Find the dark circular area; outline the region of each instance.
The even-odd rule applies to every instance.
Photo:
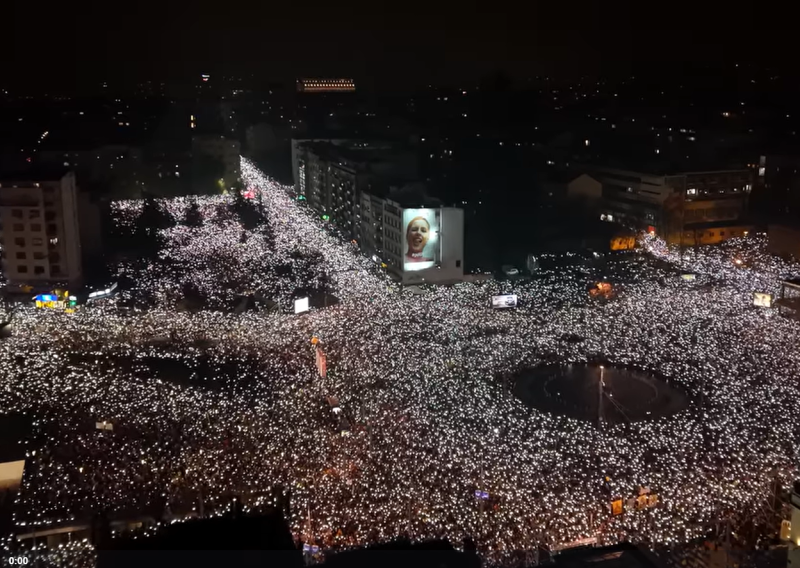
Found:
[[[608,424],[622,423],[663,418],[687,408],[689,400],[686,394],[666,381],[646,372],[622,367],[574,364],[570,365],[550,365],[528,369],[518,374],[514,384],[514,393],[527,406],[550,413],[562,415],[599,424],[601,421]]]

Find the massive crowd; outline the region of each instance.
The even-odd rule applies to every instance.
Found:
[[[18,527],[38,528],[103,512],[114,518],[179,518],[192,514],[220,514],[237,494],[249,508],[270,500],[277,485],[291,492],[290,527],[297,538],[326,549],[360,545],[407,535],[415,539],[472,536],[489,557],[542,545],[557,546],[589,537],[608,543],[621,539],[668,544],[704,535],[720,518],[762,508],[776,480],[788,482],[796,476],[800,414],[798,323],[752,305],[753,291],[776,293],[780,278],[800,271],[800,267],[770,258],[759,235],[682,254],[648,236],[642,252],[612,257],[542,256],[538,273],[528,281],[469,283],[410,292],[399,289],[381,270],[245,159],[242,176],[265,213],[270,232],[244,230],[236,218],[222,214],[230,197],[199,198],[202,226],[164,228],[161,259],[120,264],[118,273],[134,283],[116,298],[84,307],[73,314],[27,308],[16,311],[12,335],[0,342],[0,410],[34,415],[36,434],[29,443],[27,465],[15,513]],[[690,408],[665,419],[604,426],[528,409],[509,392],[508,383],[519,370],[547,362],[582,362],[599,359],[664,375],[691,395]],[[176,310],[176,299],[188,280],[209,298],[256,292],[289,308],[299,279],[321,277],[305,265],[286,271],[311,253],[320,254],[338,304],[302,314],[279,311]],[[636,495],[640,486],[659,494],[658,506],[610,517],[609,500]],[[120,201],[114,212],[120,227],[133,227],[142,204]],[[517,310],[491,310],[489,297],[510,290],[520,298]],[[587,288],[600,279],[613,283],[618,293],[610,301],[590,297]],[[352,428],[344,435],[336,426],[326,397],[336,397]],[[154,302],[148,309],[119,310],[120,301],[145,291]],[[325,379],[317,373],[311,337],[318,337],[329,362]],[[184,218],[190,199],[173,199],[162,204],[177,221]],[[109,421],[114,430],[98,430],[100,421]],[[695,281],[683,279],[680,272],[695,272]]]

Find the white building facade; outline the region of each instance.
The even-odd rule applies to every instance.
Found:
[[[394,201],[369,194],[361,193],[360,246],[365,253],[378,259],[387,265],[387,270],[400,282],[405,285],[432,284],[448,284],[463,281],[464,237],[464,215],[462,209],[449,207],[404,207]],[[424,231],[424,236],[416,237],[418,229]],[[413,246],[416,238],[418,243],[416,250]]]

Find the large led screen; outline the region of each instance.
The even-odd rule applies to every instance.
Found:
[[[439,223],[436,209],[403,209],[403,222],[404,262],[403,266],[405,271],[416,271],[432,267],[440,263]]]
[[[500,295],[492,296],[492,308],[517,308],[517,296],[513,294],[507,294],[505,295]]]
[[[773,297],[770,293],[765,293],[755,292],[754,295],[753,305],[761,307],[772,307]]]

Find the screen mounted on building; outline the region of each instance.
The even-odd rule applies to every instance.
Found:
[[[404,262],[403,267],[405,271],[416,271],[432,267],[440,263],[439,222],[438,209],[403,209],[403,230]]]

